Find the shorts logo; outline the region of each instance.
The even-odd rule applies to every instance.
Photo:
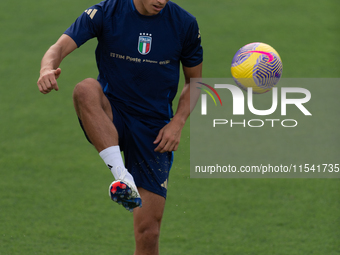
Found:
[[[161,184],[161,187],[165,188],[166,190],[168,186],[168,179],[166,179],[164,183]]]
[[[138,44],[138,50],[140,54],[145,55],[149,53],[151,49],[152,39],[151,34],[145,33],[140,33]]]

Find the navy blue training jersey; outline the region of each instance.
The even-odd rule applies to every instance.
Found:
[[[180,62],[187,67],[194,67],[202,62],[202,54],[201,39],[196,18],[170,0],[159,14],[152,16],[143,16],[136,10],[132,0],[106,0],[88,9],[64,32],[76,42],[78,47],[91,38],[97,37],[98,43],[96,51],[96,59],[99,72],[98,80],[107,96],[125,110],[131,114],[157,118],[166,120],[172,117],[172,101],[177,92],[180,70]]]

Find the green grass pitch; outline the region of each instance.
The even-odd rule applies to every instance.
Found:
[[[90,41],[67,58],[61,65],[62,74],[59,80],[60,91],[45,95],[40,94],[35,84],[39,75],[40,60],[47,49],[85,9],[98,2],[93,0],[19,1],[2,0],[0,20],[0,119],[0,255],[24,254],[28,255],[59,254],[76,255],[109,254],[132,255],[134,250],[132,215],[109,199],[107,192],[112,176],[94,149],[87,143],[78,124],[72,101],[72,91],[75,84],[84,78],[97,76],[94,54],[95,40]],[[189,125],[185,126],[170,177],[169,190],[160,239],[160,254],[165,255],[183,254],[190,255],[217,254],[240,255],[311,255],[340,255],[340,179],[189,179]],[[235,52],[246,43],[260,41],[272,45],[279,53],[283,61],[283,78],[315,78],[340,76],[339,23],[339,0],[311,1],[304,0],[296,1],[241,0],[237,1],[213,0],[177,0],[176,2],[196,16],[200,27],[204,52],[204,77],[230,77],[230,63]]]

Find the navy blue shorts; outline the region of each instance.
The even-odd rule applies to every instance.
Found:
[[[156,138],[160,129],[164,127],[167,123],[166,121],[162,120],[143,118],[142,116],[133,116],[127,113],[118,107],[118,104],[108,98],[111,104],[113,115],[113,122],[118,132],[120,149],[124,152],[125,166],[134,178],[137,187],[141,187],[149,191],[157,194],[166,198],[169,174],[173,160],[173,152],[158,153],[153,150],[157,147],[157,144],[153,144],[153,142]],[[91,142],[87,136],[83,128],[86,137]],[[80,122],[82,129],[83,127],[81,121]]]

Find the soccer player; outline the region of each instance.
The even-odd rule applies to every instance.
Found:
[[[173,159],[173,153],[178,147],[182,129],[190,113],[189,100],[190,78],[199,78],[202,74],[202,50],[199,29],[195,18],[176,4],[168,0],[107,0],[87,9],[46,52],[42,60],[39,79],[37,83],[41,93],[46,94],[59,88],[56,80],[61,74],[60,64],[65,57],[88,40],[97,37],[96,59],[99,72],[97,79],[87,78],[76,85],[73,95],[74,106],[81,126],[87,138],[94,146],[114,176],[115,181],[108,187],[112,200],[121,204],[128,210],[133,211],[136,246],[135,255],[158,254],[158,240],[167,191],[168,178]],[[173,116],[172,102],[177,92],[179,79],[180,64],[182,62],[185,84],[180,96],[177,111]],[[124,151],[125,165],[120,153]]]

